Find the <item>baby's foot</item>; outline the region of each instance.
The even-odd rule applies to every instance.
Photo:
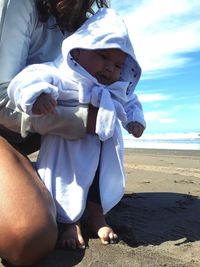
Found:
[[[85,244],[84,240],[82,236],[80,222],[75,222],[77,223],[69,224],[65,224],[64,226],[64,230],[59,240],[59,244],[61,247],[65,247],[71,249],[85,249]]]
[[[113,244],[118,242],[118,237],[116,233],[114,233],[113,229],[106,223],[105,216],[101,215],[103,216],[95,217],[90,217],[90,221],[88,224],[89,227],[92,232],[97,235],[100,239],[102,244],[106,245],[109,244]]]
[[[87,222],[90,231],[91,231],[95,234],[100,238],[102,244],[106,245],[107,244],[113,244],[118,242],[118,237],[116,233],[115,234],[113,230],[106,222],[105,217],[103,214],[101,206],[95,203],[91,202],[89,202],[88,205],[88,224]]]

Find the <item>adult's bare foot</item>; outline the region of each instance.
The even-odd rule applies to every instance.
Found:
[[[81,230],[80,222],[78,220],[78,222],[71,224],[66,224],[62,227],[64,227],[64,229],[58,242],[59,246],[63,248],[65,247],[69,249],[85,249],[85,242],[82,235]]]
[[[87,224],[90,231],[98,236],[101,241],[101,243],[105,245],[109,244],[113,244],[118,242],[118,237],[116,233],[113,230],[107,223],[102,211],[101,205],[95,203],[90,201],[88,201],[87,214],[87,219],[88,217]]]

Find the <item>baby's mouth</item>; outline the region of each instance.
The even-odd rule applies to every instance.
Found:
[[[104,74],[100,73],[99,72],[96,76],[96,78],[98,81],[98,82],[103,84],[108,85],[110,84],[110,80],[109,77]]]

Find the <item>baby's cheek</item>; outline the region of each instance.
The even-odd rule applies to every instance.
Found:
[[[120,79],[120,71],[115,71],[115,73],[113,73],[113,82],[119,81]]]

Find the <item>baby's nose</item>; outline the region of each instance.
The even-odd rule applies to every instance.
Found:
[[[110,63],[108,63],[107,65],[106,63],[105,69],[110,72],[113,72],[114,70],[114,64]]]

